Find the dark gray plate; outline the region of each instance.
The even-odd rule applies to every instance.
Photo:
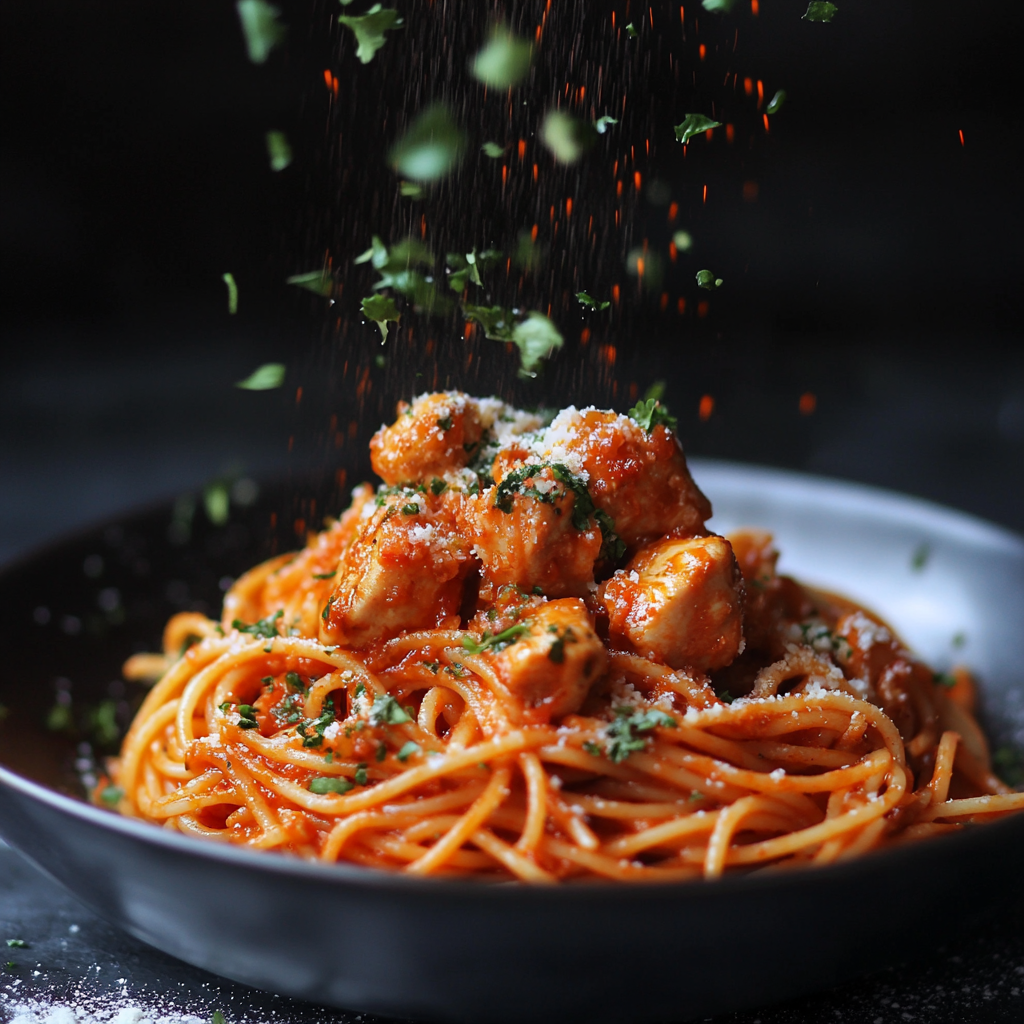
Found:
[[[268,513],[289,506],[282,492],[272,492],[219,529],[196,518],[189,543],[171,543],[169,508],[143,513],[61,543],[7,570],[0,578],[5,641],[0,676],[0,702],[10,710],[0,733],[0,829],[6,839],[92,908],[137,937],[186,961],[251,985],[351,1009],[442,1020],[481,1022],[678,1020],[763,1003],[836,983],[948,936],[960,925],[1022,895],[1018,852],[1024,839],[1024,816],[822,870],[769,873],[705,884],[640,887],[577,885],[553,890],[412,879],[342,866],[325,866],[194,840],[93,808],[77,798],[76,772],[89,774],[106,741],[110,716],[125,725],[139,696],[118,681],[118,665],[129,652],[156,644],[163,618],[183,605],[215,610],[220,583],[267,553]],[[815,583],[846,591],[888,616],[918,650],[941,667],[955,658],[973,664],[983,677],[992,727],[1002,739],[1019,732],[1022,697],[1016,648],[1024,610],[1024,542],[1012,534],[959,513],[867,488],[749,467],[697,462],[694,473],[716,505],[715,527],[724,531],[742,523],[773,528],[785,553],[783,567]],[[68,731],[49,731],[42,724],[62,700]]]

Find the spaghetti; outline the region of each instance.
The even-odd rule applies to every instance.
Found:
[[[651,402],[626,415],[565,409],[551,423],[499,403],[451,392],[419,397],[374,437],[370,451],[383,485],[356,489],[350,509],[297,553],[274,558],[241,577],[227,594],[220,623],[189,612],[169,620],[162,655],[137,655],[124,667],[128,678],[157,677],[109,771],[124,812],[196,836],[422,875],[457,875],[547,883],[573,879],[667,881],[840,860],[886,845],[943,833],[1024,808],[1024,798],[993,776],[985,738],[973,717],[974,685],[965,669],[948,686],[908,652],[887,626],[862,608],[779,575],[770,536],[750,530],[724,539],[705,530],[711,506],[693,483],[667,413]]]

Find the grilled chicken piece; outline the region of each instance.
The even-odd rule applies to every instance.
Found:
[[[415,628],[458,627],[464,577],[473,560],[468,545],[460,538],[451,504],[446,498],[407,490],[403,493],[378,496],[338,568],[337,585],[323,610],[319,632],[321,642],[356,647]]]
[[[617,571],[603,586],[601,597],[609,616],[609,634],[611,642],[626,642],[641,654],[676,668],[690,667],[705,672],[728,666],[743,649],[742,607],[743,595],[742,580],[728,540],[713,535],[693,538],[666,537],[642,549],[624,570]]]
[[[500,683],[502,700],[511,719],[519,724],[540,724],[579,710],[592,684],[604,673],[606,658],[604,647],[594,631],[592,621],[583,602],[573,597],[548,602],[530,610],[520,623],[526,630],[501,650],[484,653]]]

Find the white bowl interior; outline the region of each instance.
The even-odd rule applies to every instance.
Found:
[[[908,645],[938,671],[963,663],[976,673],[983,690],[985,712],[996,741],[1024,744],[1024,674],[1017,645],[1024,626],[1024,541],[1014,533],[959,512],[875,488],[788,472],[693,458],[690,464],[696,481],[715,506],[710,526],[723,535],[744,526],[771,530],[781,553],[779,569],[812,585],[842,593],[876,611],[894,627]]]

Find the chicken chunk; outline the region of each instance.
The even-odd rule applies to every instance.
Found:
[[[513,489],[507,480],[463,501],[460,516],[463,532],[483,566],[480,594],[482,600],[489,602],[502,586],[515,584],[528,593],[536,588],[551,597],[584,596],[594,578],[594,566],[604,539],[594,517],[579,515],[575,506],[577,497],[565,483],[557,479],[550,467],[538,467],[533,474],[517,473],[518,485]]]
[[[423,395],[415,399],[411,405],[400,403],[398,416],[393,425],[382,427],[370,441],[371,463],[376,473],[389,485],[418,482],[445,475],[466,465],[475,449],[479,446],[484,430],[477,401],[458,391]]]
[[[573,597],[547,602],[531,611],[520,623],[526,630],[509,645],[494,653],[485,653],[502,687],[501,697],[512,720],[521,724],[540,724],[579,710],[593,683],[603,674],[606,664],[605,651],[583,602]]]
[[[695,538],[667,537],[641,550],[624,570],[618,570],[604,586],[601,597],[609,616],[609,635],[612,642],[626,642],[642,654],[676,668],[690,667],[706,672],[729,665],[743,649],[742,609],[743,605],[742,580],[728,540],[715,535]]]
[[[325,643],[356,647],[409,630],[459,626],[463,581],[473,560],[468,544],[461,539],[450,503],[443,497],[406,490],[397,494],[380,496],[364,510],[369,512],[338,568],[337,585],[322,612],[319,638]]]
[[[670,531],[690,535],[703,532],[704,523],[711,515],[711,505],[691,478],[679,440],[666,426],[659,424],[648,433],[628,416],[592,409],[579,411],[572,407],[563,410],[530,446],[532,454],[542,460],[564,464],[584,480],[595,504],[613,519],[615,532],[631,552]]]

